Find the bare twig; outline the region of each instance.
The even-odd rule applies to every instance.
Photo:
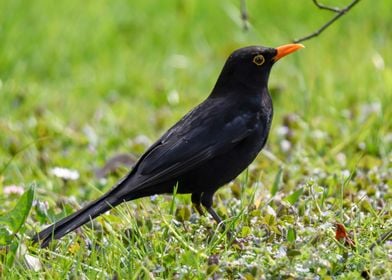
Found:
[[[240,0],[241,20],[242,18],[244,31],[248,31],[248,14],[246,4],[246,0]]]
[[[304,37],[297,39],[296,39],[292,42],[296,43],[303,42],[303,41],[308,40],[319,35],[333,23],[355,6],[360,0],[354,0],[347,6],[341,9],[330,7],[320,4],[317,0],[313,0],[316,6],[320,8],[320,9],[324,9],[335,12],[336,14],[332,19],[327,22],[317,30],[314,32]]]
[[[317,1],[319,0],[313,0],[313,2],[318,8],[328,10],[333,12],[338,13],[341,11],[339,8],[327,6],[322,4]]]

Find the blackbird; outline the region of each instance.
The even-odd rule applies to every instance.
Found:
[[[275,62],[281,58],[303,47],[301,44],[289,44],[274,48],[258,46],[249,46],[234,51],[228,58],[214,87],[208,98],[189,112],[150,147],[140,158],[129,173],[104,195],[67,217],[51,225],[33,237],[33,242],[39,242],[41,247],[46,247],[52,239],[58,239],[114,207],[124,202],[156,194],[172,193],[176,185],[178,193],[190,193],[192,202],[199,213],[203,213],[202,205],[208,211],[217,223],[222,223],[221,219],[212,207],[214,194],[218,188],[234,179],[253,161],[265,144],[269,133],[273,114],[272,101],[267,88],[270,71]]]

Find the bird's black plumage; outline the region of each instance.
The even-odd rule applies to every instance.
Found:
[[[275,61],[303,46],[295,44],[291,44],[275,48],[269,48],[254,46],[239,49],[233,52],[227,60],[213,90],[207,99],[188,113],[145,152],[127,176],[103,196],[71,215],[53,224],[36,235],[33,240],[40,243],[42,247],[46,247],[52,239],[58,239],[94,218],[123,202],[155,194],[172,193],[174,186],[178,186],[177,193],[192,193],[192,202],[196,204],[196,208],[201,211],[200,204],[204,206],[217,222],[222,221],[212,208],[213,195],[219,187],[231,181],[245,169],[254,159],[263,147],[267,139],[272,119],[273,111],[271,98],[268,92],[267,84],[271,68]]]

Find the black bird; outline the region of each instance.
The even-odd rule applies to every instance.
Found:
[[[215,85],[209,97],[188,113],[170,129],[143,154],[129,173],[110,190],[106,194],[67,217],[53,224],[33,237],[33,242],[40,242],[41,247],[46,247],[52,239],[58,239],[105,212],[124,202],[156,194],[172,193],[177,184],[177,193],[190,193],[192,202],[201,214],[203,205],[218,223],[223,222],[212,207],[214,194],[218,188],[234,179],[253,161],[265,144],[268,136],[273,114],[272,101],[267,88],[268,80],[271,68],[277,60],[303,47],[301,44],[289,44],[274,48],[252,46],[239,49],[235,51],[229,56]]]

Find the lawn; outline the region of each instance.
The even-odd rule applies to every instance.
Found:
[[[214,207],[240,242],[230,242],[209,216],[199,216],[192,207],[189,195],[149,197],[126,203],[44,250],[30,243],[30,239],[35,233],[105,192],[131,168],[133,158],[139,157],[148,146],[189,110],[208,96],[228,55],[237,48],[249,45],[279,46],[314,31],[334,15],[330,11],[317,9],[310,0],[284,1],[247,1],[250,24],[248,31],[244,31],[240,15],[240,1],[124,1],[20,1],[2,0],[0,4],[0,250],[0,278],[9,279],[65,278],[84,279],[330,279],[392,278],[392,240],[379,240],[384,233],[392,230],[392,22],[390,1],[363,1],[319,36],[304,43],[306,48],[280,61],[272,70],[269,86],[274,104],[274,118],[267,146],[250,167],[234,181],[217,191]],[[119,154],[127,158],[127,163],[111,169],[107,176],[97,176],[97,171]],[[336,223],[344,224],[355,246],[336,238]],[[343,5],[351,1],[325,0],[332,5]],[[5,221],[13,213],[21,214],[13,223]]]

